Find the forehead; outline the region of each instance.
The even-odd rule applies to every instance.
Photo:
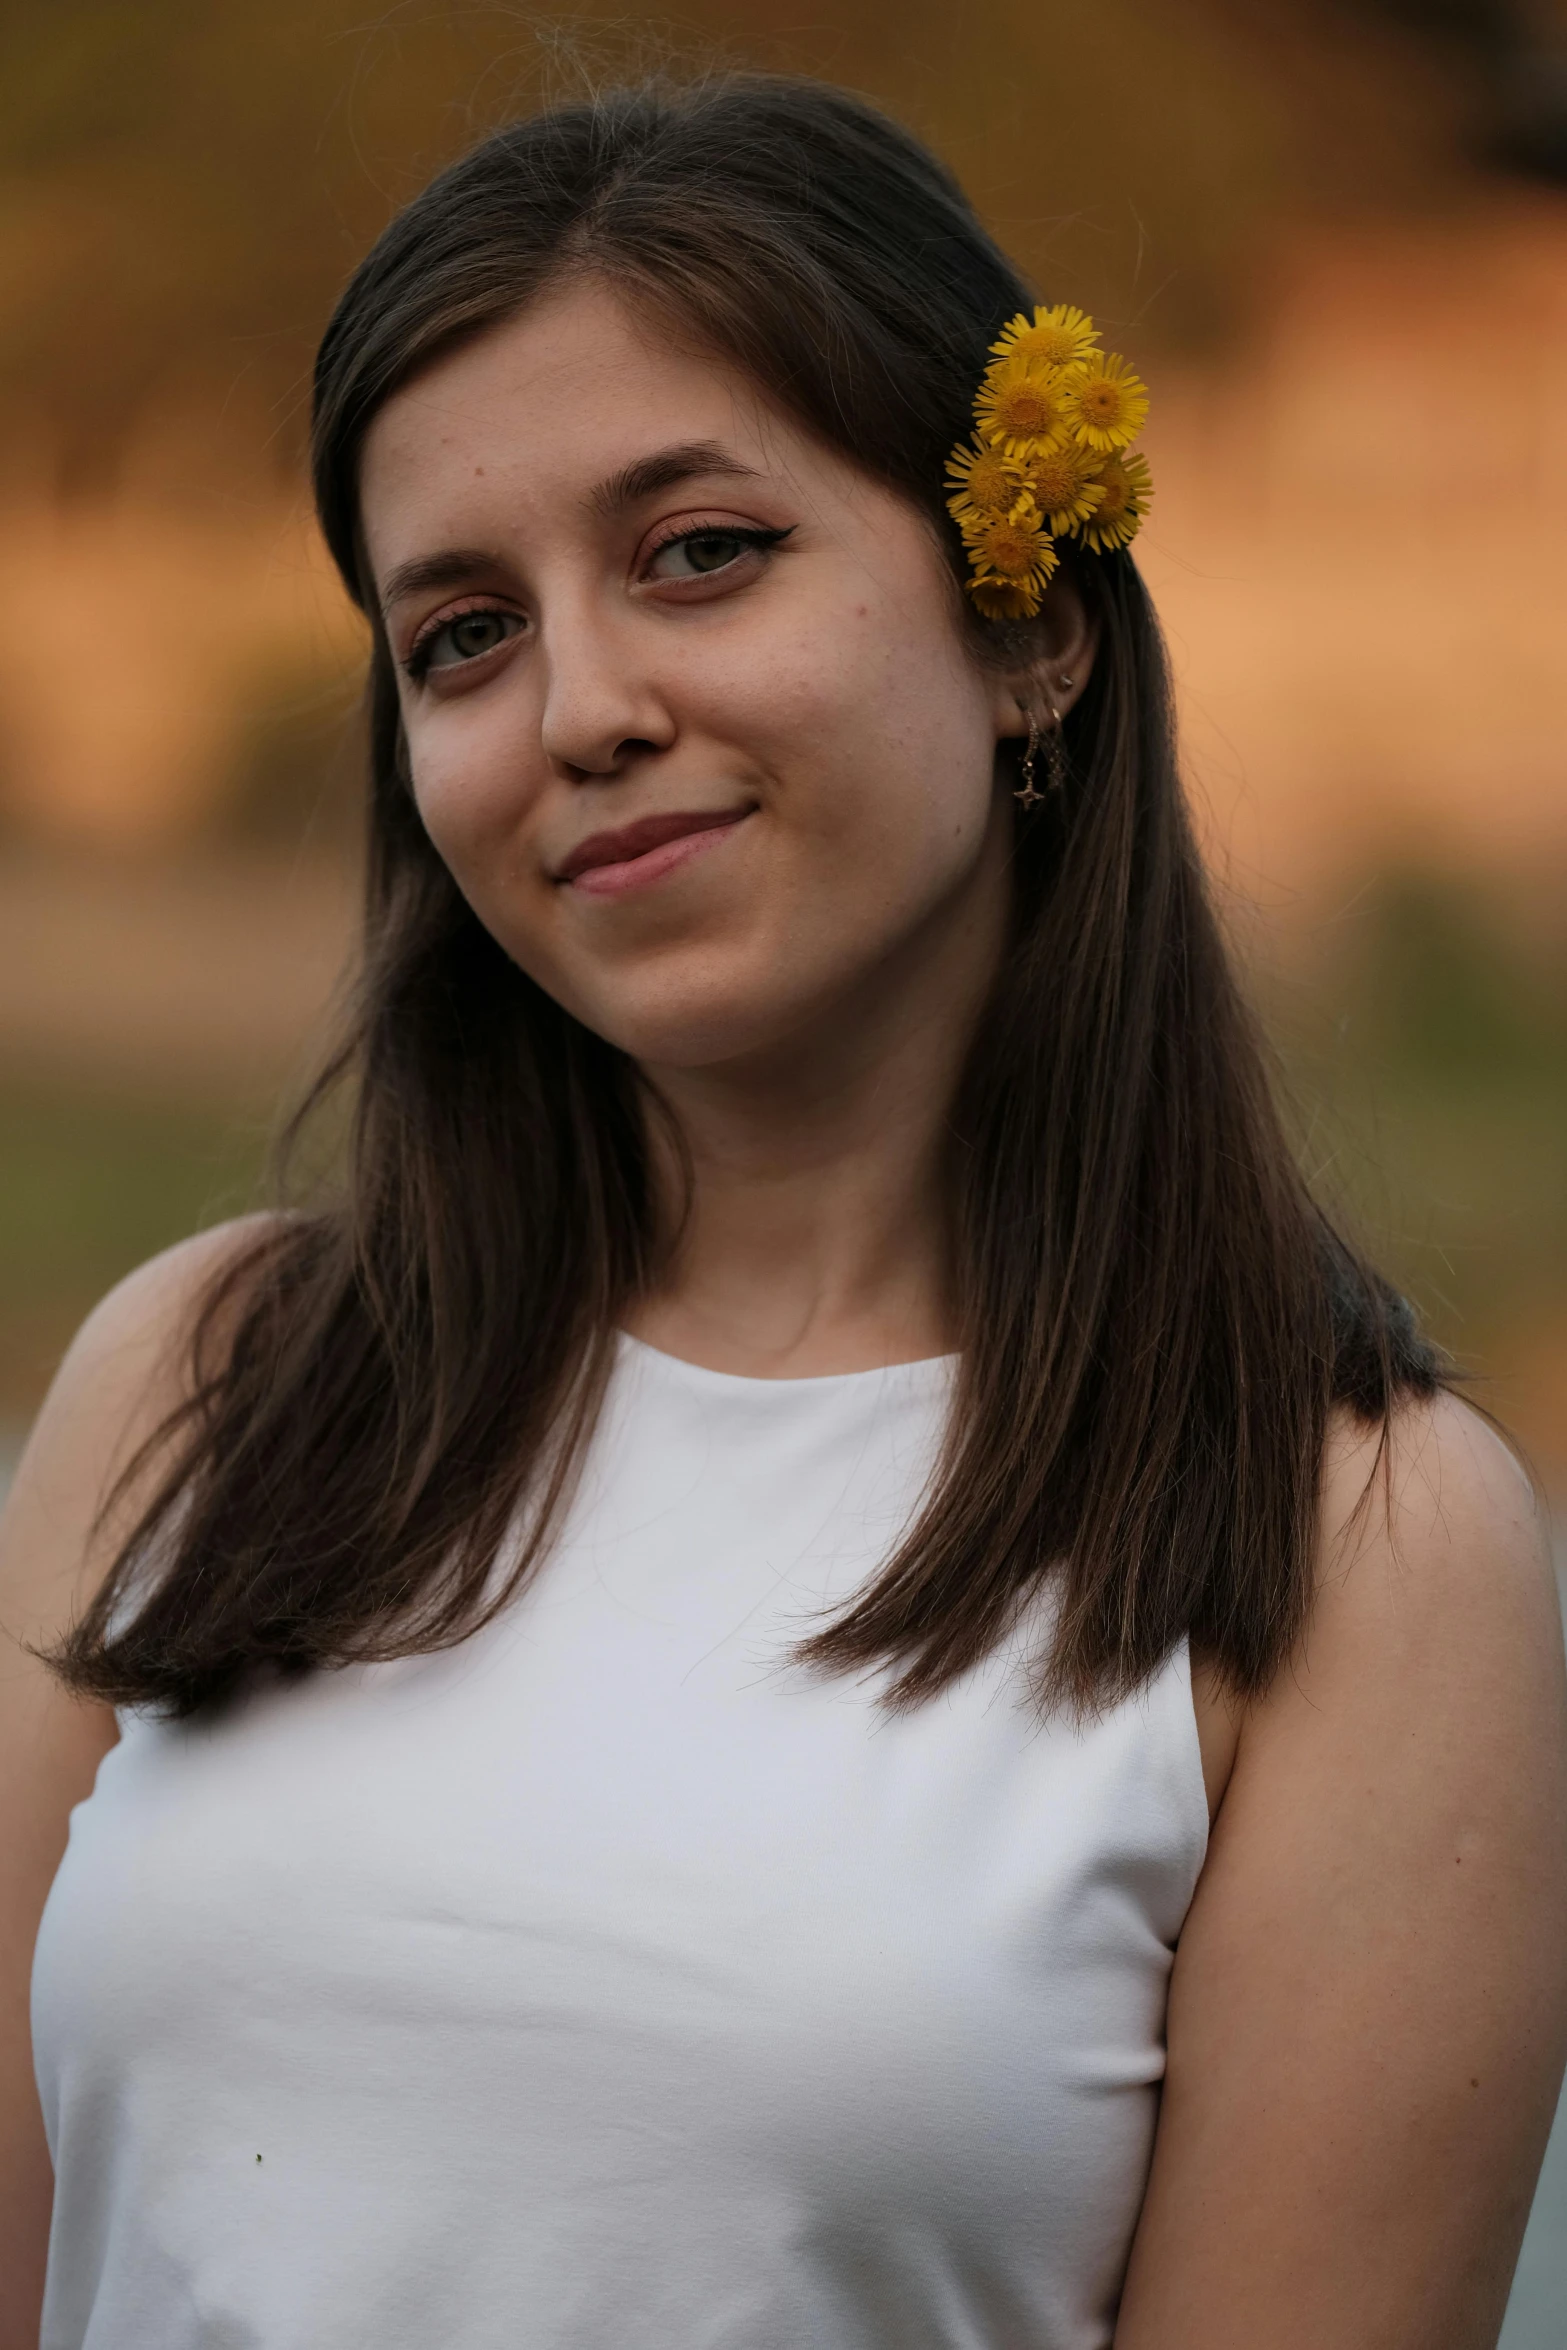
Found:
[[[370,425],[360,469],[364,525],[373,558],[381,541],[440,516],[448,523],[497,497],[541,511],[577,499],[651,449],[679,442],[711,441],[765,474],[811,474],[835,463],[736,369],[696,350],[656,318],[634,308],[601,282],[588,280],[551,291],[524,311],[434,364],[389,400]]]

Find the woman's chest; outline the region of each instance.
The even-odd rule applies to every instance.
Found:
[[[68,2037],[113,2062],[314,2086],[399,2075],[406,2095],[522,2114],[650,2111],[717,2144],[764,2121],[774,2146],[912,2158],[963,2113],[1014,2163],[1053,2131],[1067,2101],[1158,2079],[1169,1955],[1195,1872],[1189,1775],[1167,1691],[1082,1733],[1031,1722],[998,1676],[910,1717],[886,1718],[860,1692],[810,1681],[742,1648],[719,1662],[547,1604],[453,1655],[275,1694],[208,1728],[133,1725],[77,1819],[47,1926],[54,2002],[69,2005]]]

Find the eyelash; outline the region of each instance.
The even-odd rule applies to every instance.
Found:
[[[766,551],[779,544],[791,535],[791,529],[707,524],[693,527],[686,526],[673,530],[665,537],[656,541],[646,558],[650,562],[669,547],[709,538],[731,539],[754,551]]]
[[[705,525],[674,530],[654,544],[647,557],[649,563],[669,547],[707,538],[732,539],[750,551],[767,552],[792,536],[792,528]],[[509,618],[504,607],[479,601],[445,614],[417,638],[402,662],[406,674],[416,683],[423,682],[431,666],[434,645],[444,630],[460,621],[493,612]],[[720,577],[726,565],[705,576]]]

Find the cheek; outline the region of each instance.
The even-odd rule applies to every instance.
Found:
[[[832,829],[977,822],[982,825],[988,808],[994,753],[987,689],[962,653],[945,610],[928,610],[929,598],[892,599],[868,595],[810,619],[725,679],[712,704],[715,719],[726,709],[786,782],[794,816],[817,818]]]
[[[524,733],[498,700],[486,707],[476,698],[474,705],[439,709],[407,725],[414,800],[430,837],[461,883],[478,859],[489,867],[518,835],[519,825],[539,798],[545,782],[538,756],[531,756]]]
[[[790,681],[776,699],[782,727],[792,732],[783,763],[800,819],[836,855],[853,857],[836,874],[846,885],[855,872],[861,892],[868,874],[879,876],[882,896],[920,898],[952,877],[982,837],[991,817],[995,748],[987,693],[944,624],[934,628],[924,612],[870,608],[849,610],[831,640],[819,644],[810,671]]]
[[[831,625],[775,637],[765,659],[732,674],[708,708],[714,727],[726,707],[736,743],[771,780],[769,819],[747,887],[700,944],[720,950],[689,965],[695,994],[719,983],[737,1023],[754,1016],[760,1031],[796,1012],[812,1017],[840,991],[846,996],[940,910],[966,900],[989,865],[996,827],[994,734],[988,683],[973,670],[942,611],[938,628],[870,604],[840,606]]]

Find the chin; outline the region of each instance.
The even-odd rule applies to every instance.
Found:
[[[693,1071],[765,1058],[785,1048],[810,1027],[821,1006],[808,989],[779,986],[780,958],[775,952],[762,973],[751,962],[718,955],[674,958],[677,967],[636,975],[624,974],[622,984],[553,990],[577,1019],[641,1064]]]
[[[640,1007],[618,1007],[614,1015],[585,1022],[606,1039],[643,1066],[692,1071],[735,1065],[766,1058],[788,1044],[798,1024],[759,1009],[755,1013],[732,1002],[702,1001],[650,1010]]]

